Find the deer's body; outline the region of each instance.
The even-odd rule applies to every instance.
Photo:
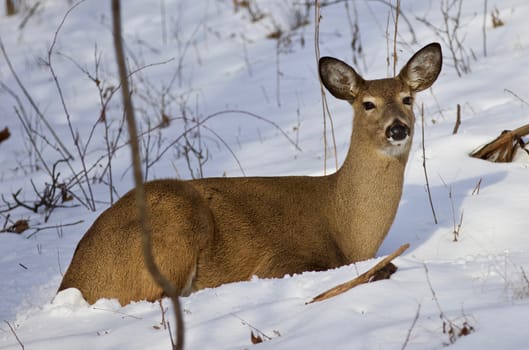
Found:
[[[439,45],[431,44],[417,53],[396,78],[365,81],[343,62],[325,57],[320,62],[320,77],[333,96],[350,101],[355,112],[350,148],[344,164],[334,175],[316,177],[295,176],[283,177],[214,178],[188,181],[172,180],[159,180],[146,183],[147,206],[153,233],[153,251],[157,265],[183,295],[199,289],[248,279],[255,275],[262,277],[277,277],[312,270],[324,270],[373,257],[386,235],[395,217],[402,192],[403,176],[410,149],[415,119],[410,101],[416,92],[429,87],[438,76],[442,59]],[[154,282],[144,266],[141,248],[142,240],[132,190],[99,217],[81,240],[59,290],[75,286],[91,304],[101,297],[116,298],[123,304],[136,300],[155,300],[162,297],[162,291]]]

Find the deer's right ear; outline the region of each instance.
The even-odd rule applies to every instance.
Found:
[[[322,57],[319,61],[319,73],[321,81],[330,93],[337,98],[350,101],[353,101],[357,94],[361,86],[364,82],[363,78],[358,75],[353,68],[344,62],[335,58],[329,57]]]
[[[416,92],[424,90],[430,87],[439,76],[442,66],[442,51],[439,43],[431,43],[423,48],[413,55],[408,62],[402,69],[399,74],[399,76],[412,90]]]

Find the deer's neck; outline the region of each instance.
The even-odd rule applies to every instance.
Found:
[[[404,170],[408,156],[409,148],[399,159],[388,155],[374,148],[361,132],[356,132],[354,128],[348,154],[343,165],[333,176],[335,183],[334,206],[337,241],[347,259],[351,262],[372,258],[376,253],[391,226],[397,211],[402,192]]]

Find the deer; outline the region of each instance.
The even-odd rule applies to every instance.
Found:
[[[259,278],[278,278],[307,271],[320,271],[335,268],[374,257],[393,223],[403,191],[404,174],[413,139],[415,119],[413,108],[415,94],[430,87],[439,76],[442,65],[441,45],[432,42],[415,53],[395,77],[372,80],[365,80],[348,64],[336,58],[322,57],[318,63],[320,81],[332,95],[351,104],[354,114],[350,146],[342,166],[333,174],[318,176],[245,177],[225,177],[188,180],[164,179],[145,182],[147,212],[151,222],[154,260],[160,270],[174,285],[180,296],[186,296],[200,289],[217,287],[223,284],[248,280],[255,276]],[[140,300],[155,301],[165,296],[162,289],[156,284],[144,265],[141,247],[142,241],[134,194],[132,189],[98,217],[79,242],[58,290],[77,288],[91,305],[101,298],[115,298],[123,305]]]

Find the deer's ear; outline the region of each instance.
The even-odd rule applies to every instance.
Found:
[[[332,95],[339,99],[351,101],[355,98],[361,86],[364,82],[363,78],[356,73],[354,69],[344,62],[335,58],[329,57],[322,57],[319,61],[319,72],[320,78],[323,84]]]
[[[405,66],[402,69],[399,74],[400,79],[411,88],[415,92],[424,90],[430,87],[438,77],[442,66],[442,53],[440,43],[431,43],[415,53]]]

